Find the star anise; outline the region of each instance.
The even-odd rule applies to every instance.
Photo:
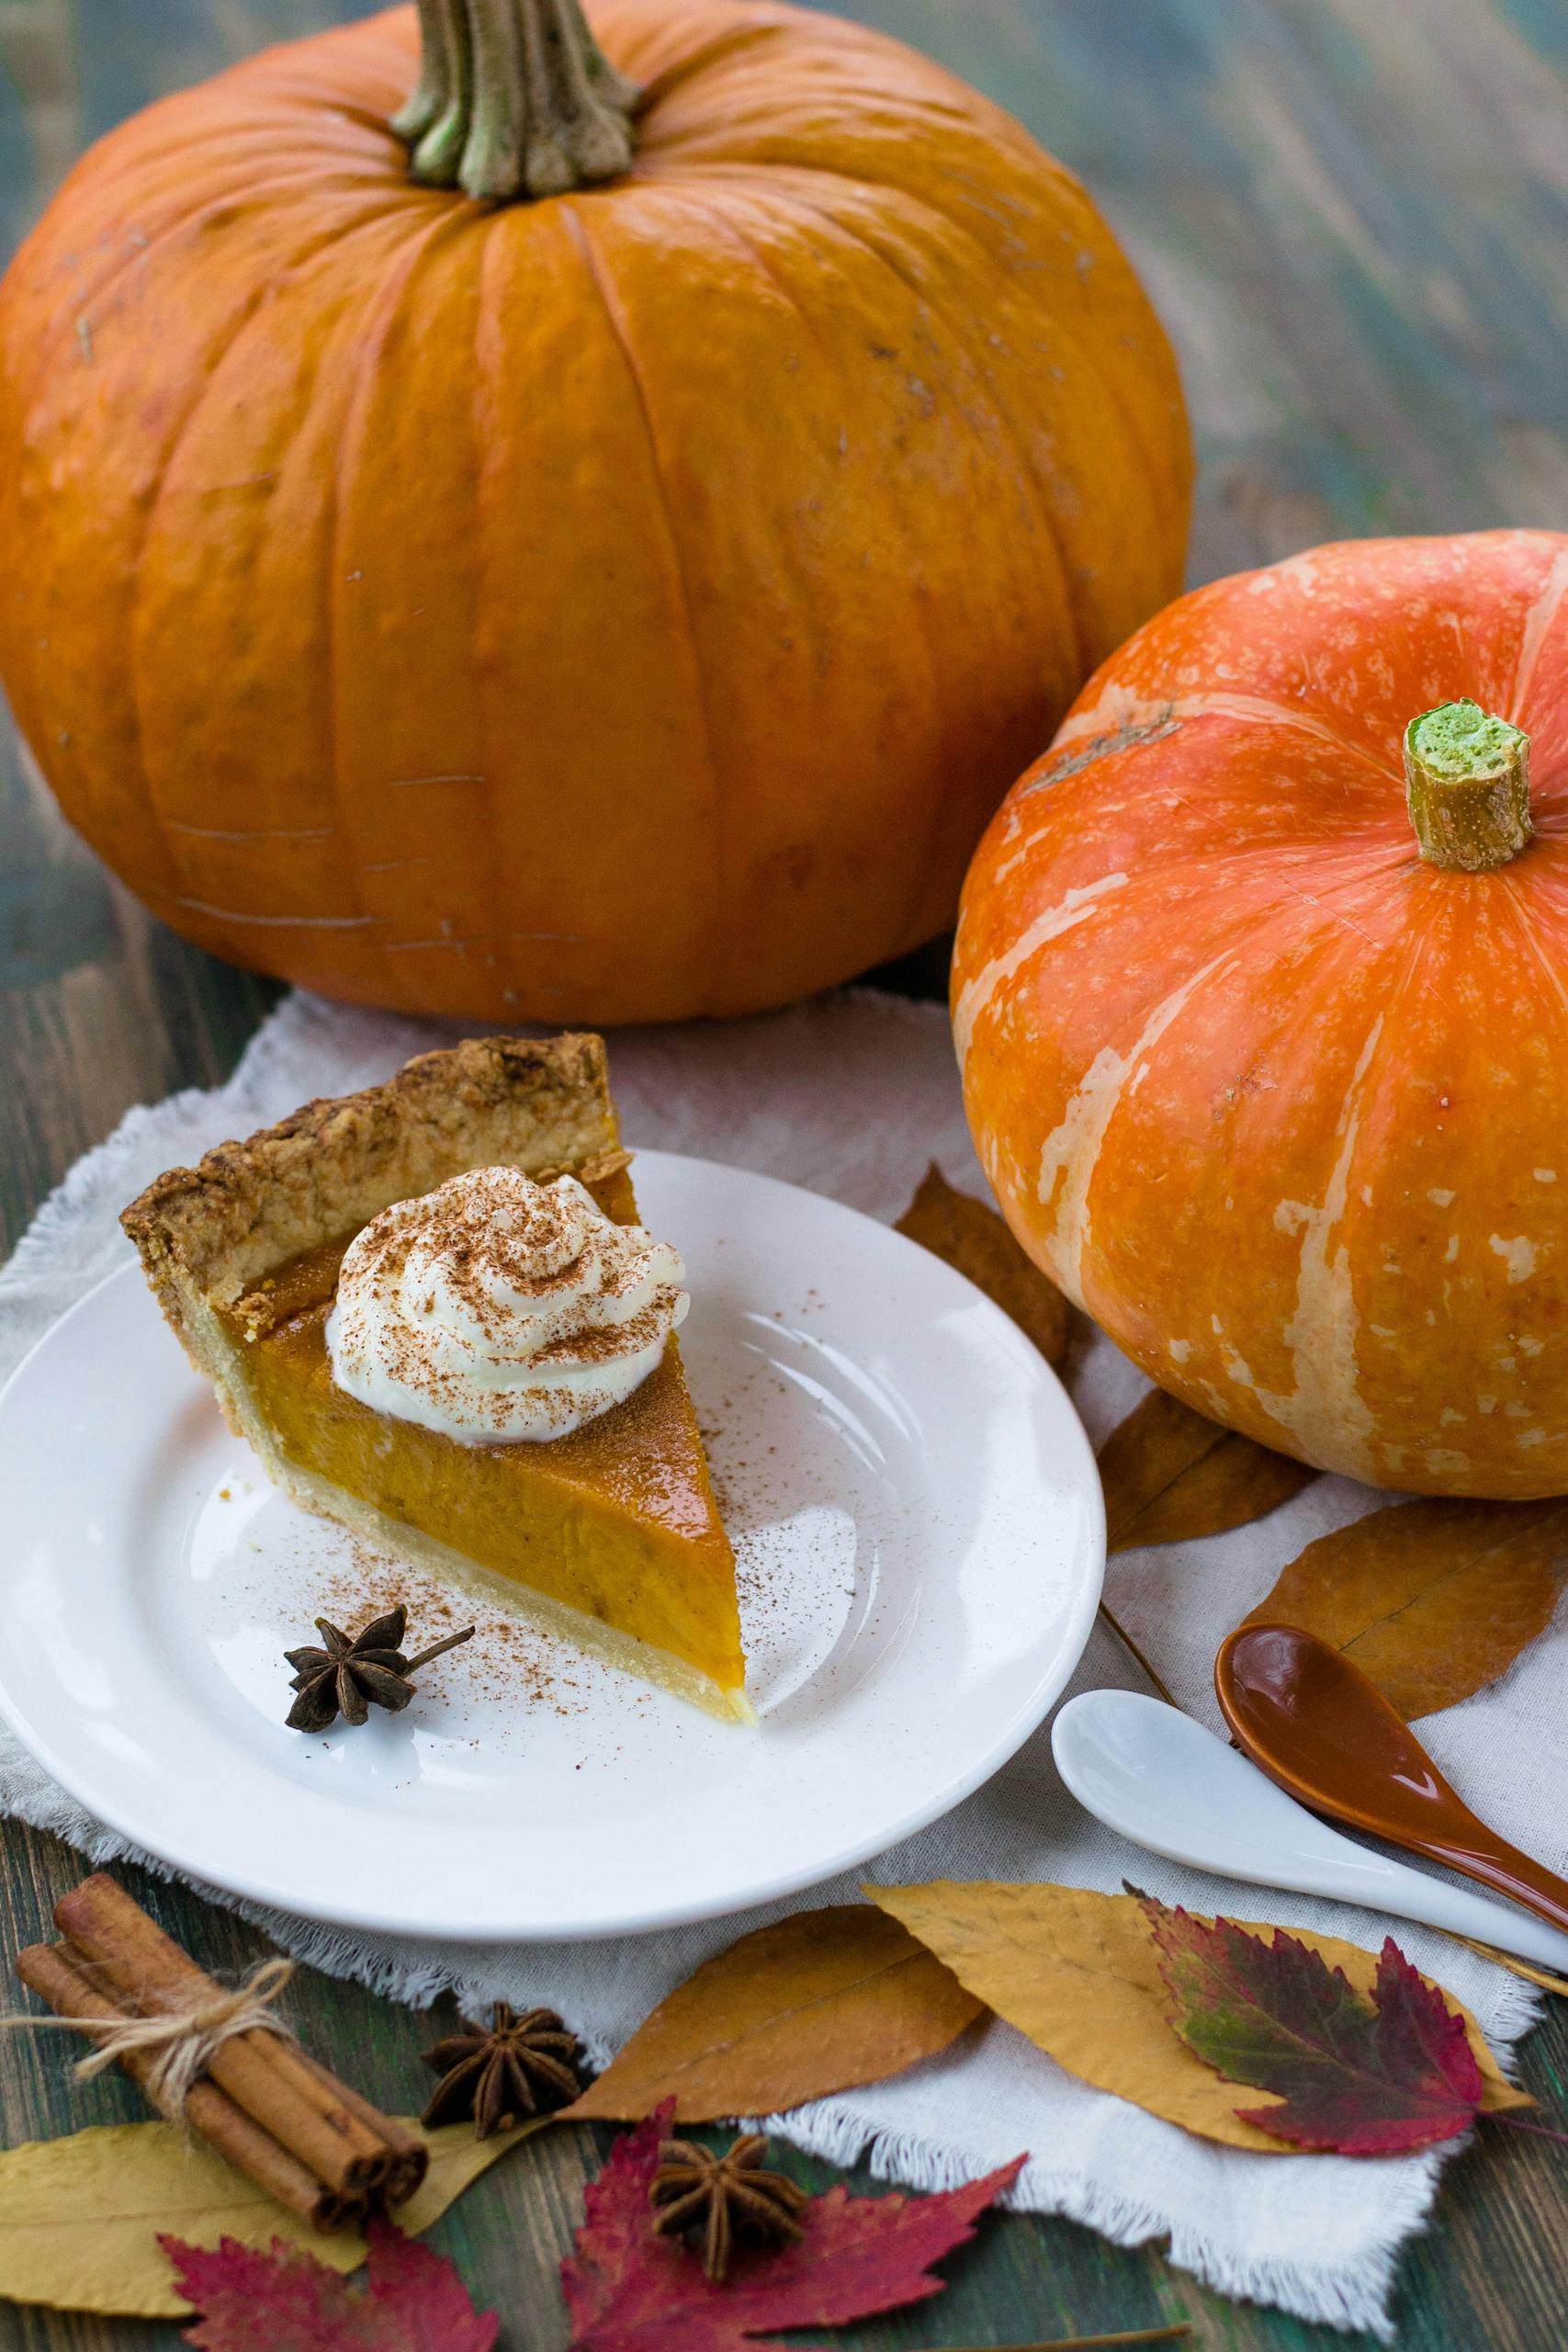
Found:
[[[801,2239],[805,2233],[796,2217],[809,2200],[805,2190],[762,2164],[768,2143],[761,2135],[739,2136],[722,2155],[716,2156],[699,2144],[681,2140],[663,2142],[649,2189],[649,2201],[661,2209],[654,2225],[657,2233],[682,2233],[699,2223],[703,2230],[704,2267],[709,2280],[719,2285],[727,2277],[736,2235],[744,2234],[762,2243]]]
[[[410,1659],[400,1651],[408,1611],[400,1603],[352,1637],[322,1617],[315,1621],[326,1647],[306,1646],[286,1652],[288,1662],[296,1669],[291,1687],[298,1694],[286,1720],[288,1727],[309,1733],[326,1731],[341,1713],[349,1725],[366,1723],[370,1703],[396,1713],[406,1706],[414,1694],[413,1674],[437,1657],[473,1637],[474,1626],[447,1637]]]
[[[573,2067],[581,2047],[557,2013],[537,2007],[516,2017],[508,2004],[494,2004],[489,2030],[464,2019],[462,2032],[445,2039],[423,2054],[424,2063],[443,2075],[421,2119],[428,2127],[472,2117],[480,2141],[529,2117],[550,2112],[576,2099],[581,2087]]]

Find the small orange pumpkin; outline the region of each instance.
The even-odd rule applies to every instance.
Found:
[[[123,125],[78,165],[0,288],[0,672],[36,757],[72,820],[159,915],[215,953],[337,995],[416,1011],[613,1022],[740,1012],[790,999],[917,944],[951,919],[964,863],[1001,794],[1095,662],[1179,585],[1188,510],[1190,447],[1170,352],[1129,267],[1081,187],[1001,112],[935,66],[875,33],[767,0],[601,0],[592,40],[575,0],[424,0],[424,79],[409,9],[263,54]]]
[[[1091,680],[1046,756],[1021,780],[987,831],[964,888],[953,1001],[969,1115],[983,1161],[1023,1246],[1156,1380],[1201,1412],[1307,1462],[1386,1485],[1439,1494],[1528,1498],[1568,1492],[1568,536],[1503,531],[1472,537],[1334,545],[1189,594],[1150,623]]]

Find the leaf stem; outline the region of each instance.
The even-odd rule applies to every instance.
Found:
[[[1491,1946],[1450,1930],[1442,1930],[1454,1940],[1494,1964],[1501,1966],[1526,1981],[1560,1996],[1568,1997],[1568,1981],[1539,1970],[1530,1964]]]
[[[1179,1703],[1164,1680],[1142,1649],[1102,1599],[1098,1612],[1118,1640],[1138,1666],[1165,1702],[1180,1712]],[[1134,2337],[1127,2340],[1135,2341],[1142,2340]],[[1116,2341],[1111,2337],[1102,2341]]]
[[[1489,2116],[1488,2120],[1507,2125],[1511,2128],[1545,2139],[1568,2148],[1568,2133],[1542,2125],[1527,2121],[1511,2112],[1505,2111]]]
[[[1190,2323],[1179,2323],[1157,2327],[1046,2340],[1031,2344],[992,2347],[992,2352],[1099,2352],[1099,2348],[1161,2343],[1189,2337],[1193,2332]]]

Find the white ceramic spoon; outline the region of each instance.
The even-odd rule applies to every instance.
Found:
[[[1497,1948],[1559,1973],[1568,1970],[1568,1935],[1508,1906],[1436,1879],[1355,1843],[1297,1804],[1241,1754],[1190,1717],[1159,1701],[1116,1689],[1082,1693],[1061,1709],[1052,1729],[1053,1750],[1062,1778],[1079,1803],[1110,1827],[1149,1850],[1217,1874],[1325,1896],[1418,1921]]]

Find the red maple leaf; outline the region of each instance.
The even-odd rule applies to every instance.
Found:
[[[954,2191],[922,2197],[852,2198],[841,2185],[813,2199],[805,2211],[803,2240],[776,2251],[750,2250],[738,2257],[724,2286],[710,2285],[699,2263],[680,2241],[655,2233],[648,2191],[675,2109],[671,2099],[616,2143],[603,2171],[586,2191],[584,2222],[577,2233],[575,2256],[562,2264],[562,2286],[572,2325],[571,2352],[755,2352],[749,2340],[762,2332],[843,2324],[938,2294],[945,2282],[930,2275],[930,2265],[972,2236],[977,2216],[1013,2181],[1024,2157]]]
[[[1283,1930],[1274,1929],[1271,1944],[1221,1917],[1211,1925],[1143,1897],[1174,2006],[1173,2024],[1187,2044],[1224,2079],[1283,2096],[1285,2105],[1235,2110],[1241,2120],[1303,2148],[1352,2154],[1389,2154],[1420,2148],[1456,2135],[1472,2124],[1482,2097],[1482,2079],[1462,2017],[1450,2007],[1440,1991],[1424,1981],[1390,1938],[1383,1942],[1371,2001],[1351,1986],[1343,1971]]]
[[[197,2248],[167,2234],[158,2240],[175,2267],[177,2290],[201,2315],[183,2339],[204,2352],[491,2352],[499,2325],[495,2312],[477,2313],[453,2263],[383,2220],[370,2223],[366,2283],[358,2290],[308,2253],[275,2237],[270,2251],[253,2249],[225,2236],[216,2250]]]

